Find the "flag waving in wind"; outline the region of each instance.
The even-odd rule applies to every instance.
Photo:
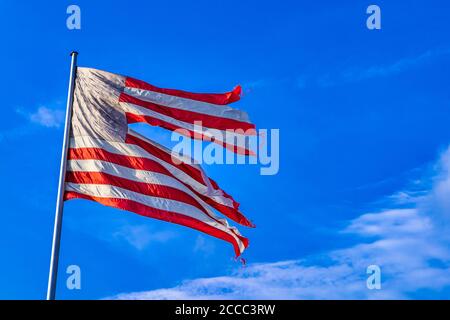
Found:
[[[254,134],[254,125],[250,123],[246,114],[227,105],[240,99],[240,86],[225,94],[198,94],[177,90],[157,88],[142,81],[90,68],[78,68],[76,77],[66,174],[64,200],[77,198],[93,200],[102,204],[189,227],[231,243],[238,257],[248,245],[248,240],[234,227],[229,224],[227,218],[247,227],[255,227],[239,210],[239,204],[213,180],[207,177],[202,168],[186,158],[179,156],[175,159],[169,150],[128,128],[129,123],[143,122],[170,130],[183,129],[192,133],[192,138],[209,139],[208,133],[196,131],[195,121],[201,121],[206,128],[223,131],[231,129],[240,131],[236,135]],[[210,140],[240,154],[250,154],[249,150],[224,141]],[[221,213],[224,217],[218,216],[215,211]]]

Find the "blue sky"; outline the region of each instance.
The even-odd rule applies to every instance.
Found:
[[[236,106],[247,111],[259,128],[280,128],[280,172],[273,176],[260,176],[258,166],[208,166],[205,170],[241,203],[242,210],[257,224],[257,229],[240,229],[252,242],[244,256],[249,263],[245,268],[235,261],[230,245],[188,229],[80,200],[68,202],[65,207],[57,298],[69,299],[197,297],[262,298],[448,298],[450,291],[450,241],[449,237],[450,199],[450,132],[448,123],[450,118],[450,45],[447,1],[376,1],[382,12],[382,30],[370,31],[366,27],[368,1],[284,1],[277,3],[266,1],[131,1],[21,2],[5,0],[0,4],[1,47],[3,102],[3,119],[0,123],[2,224],[0,235],[0,298],[45,298],[62,136],[62,124],[69,70],[69,51],[79,50],[79,65],[132,76],[158,86],[197,91],[227,91],[240,82],[245,93]],[[65,286],[65,268],[73,263],[81,267],[83,289],[70,291]],[[382,271],[382,290],[366,289],[366,266],[378,263]],[[66,29],[66,7],[72,3],[81,7],[81,30]],[[169,131],[141,127],[136,128],[164,145],[171,139]]]

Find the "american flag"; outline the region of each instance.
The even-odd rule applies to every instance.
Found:
[[[221,94],[202,94],[170,89],[162,89],[136,79],[90,68],[77,68],[65,185],[64,200],[78,198],[92,200],[105,205],[133,212],[145,216],[186,226],[232,243],[237,257],[248,247],[248,239],[242,236],[237,229],[229,224],[227,218],[247,227],[255,227],[239,210],[239,204],[214,181],[207,176],[200,166],[184,156],[174,156],[170,150],[128,128],[129,123],[142,122],[172,130],[183,129],[193,133],[191,137],[213,141],[237,153],[250,154],[250,150],[224,141],[211,139],[203,132],[196,132],[195,121],[201,121],[205,128],[223,131],[230,129],[238,130],[237,136],[253,135],[255,126],[249,122],[247,114],[227,105],[240,99],[240,87],[236,87],[233,91]],[[224,216],[219,216],[216,211]]]

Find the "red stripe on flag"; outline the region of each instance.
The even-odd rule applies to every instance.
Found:
[[[153,208],[128,199],[106,198],[96,197],[69,191],[70,192],[65,192],[64,199],[67,200],[78,198],[90,200],[100,203],[104,205],[136,213],[145,216],[189,227],[223,240],[232,244],[237,257],[240,256],[241,252],[238,244],[234,237],[225,232],[193,218],[180,214],[168,211]],[[249,243],[247,238],[237,235],[236,235],[243,244],[246,249]]]
[[[99,184],[110,185],[118,187],[149,196],[157,197],[167,199],[174,200],[189,204],[197,208],[207,215],[209,215],[205,208],[196,200],[191,196],[182,191],[172,187],[164,185],[152,184],[143,182],[139,182],[116,176],[107,173],[97,172],[69,172],[66,173],[66,181],[68,182],[80,184]]]
[[[175,166],[182,171],[192,177],[197,181],[206,186],[208,186],[204,179],[207,178],[215,190],[220,190],[226,198],[228,198],[233,201],[233,204],[235,208],[239,207],[239,203],[236,202],[231,196],[221,189],[218,185],[214,180],[207,177],[204,178],[202,172],[193,166],[185,163],[175,164],[172,159],[171,155],[163,150],[131,134],[127,134],[125,141],[127,143],[136,145],[140,147],[154,156],[166,162]]]
[[[84,159],[101,160],[117,164],[129,168],[133,169],[144,170],[164,174],[169,176],[173,176],[165,167],[156,161],[148,158],[125,155],[112,153],[100,148],[69,148],[68,160],[82,160]],[[185,171],[185,173],[192,177],[193,179],[198,181],[199,183],[204,184],[203,180],[200,175],[200,177],[196,177]]]
[[[127,124],[136,123],[147,123],[153,126],[158,126],[173,131],[175,131],[192,139],[214,142],[235,153],[242,155],[248,155],[257,156],[254,152],[248,149],[235,145],[229,144],[225,142],[206,136],[201,133],[186,129],[172,124],[163,120],[152,117],[151,116],[139,115],[132,113],[126,112]],[[188,134],[185,132],[187,130]]]
[[[241,88],[238,84],[232,91],[225,93],[193,93],[185,91],[173,89],[166,89],[157,87],[149,84],[141,80],[135,79],[130,77],[126,77],[125,86],[130,88],[134,88],[146,90],[189,99],[194,100],[220,105],[226,105],[234,102],[240,100]]]
[[[193,192],[204,201],[218,211],[236,222],[249,227],[255,227],[239,210],[239,203],[223,190],[221,190],[215,181],[210,179],[212,185],[216,190],[220,190],[225,198],[230,199],[233,204],[233,208],[223,205],[200,193],[187,183],[176,177],[161,164],[153,160],[147,158],[116,154],[112,153],[100,148],[70,148],[68,152],[68,160],[96,160],[105,161],[123,166],[132,169],[149,171],[167,175],[177,180]],[[155,146],[146,143],[140,139],[129,134],[127,138],[131,140],[137,145],[164,161],[167,154]],[[180,164],[177,167],[195,180],[204,185],[206,185],[199,171],[194,168],[185,164]],[[193,173],[197,175],[197,177],[193,177]]]
[[[206,186],[202,173],[197,168],[185,163],[177,164],[173,163],[172,156],[161,149],[131,134],[127,134],[126,139],[126,143],[137,145],[154,156],[162,160],[175,166],[202,184]],[[243,225],[250,227],[254,227],[256,226],[252,223],[238,210],[240,205],[233,197],[219,187],[216,181],[207,177],[206,177],[209,181],[214,189],[220,191],[224,197],[230,199],[233,204],[234,210],[231,208],[218,203],[208,197],[194,191],[191,187],[187,185],[190,188],[207,203],[226,216],[235,221]]]
[[[154,103],[148,101],[144,101],[122,92],[119,98],[119,102],[131,103],[159,113],[176,119],[185,122],[194,124],[195,121],[201,121],[203,126],[210,128],[221,130],[236,130],[240,129],[245,130],[254,130],[256,125],[249,123],[227,118],[210,115],[206,114],[169,107],[164,106]]]
[[[161,160],[174,166],[185,173],[190,176],[201,184],[206,185],[201,171],[194,167],[188,164],[183,162],[179,163],[175,163],[172,159],[172,155],[157,147],[137,137],[130,134],[126,134],[125,143],[135,145],[140,147],[155,157],[161,159]]]

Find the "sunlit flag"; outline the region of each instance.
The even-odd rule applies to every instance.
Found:
[[[141,215],[182,225],[198,230],[231,243],[238,257],[248,245],[248,240],[242,236],[236,228],[229,225],[225,217],[245,226],[254,226],[239,210],[239,204],[229,195],[220,188],[216,182],[206,176],[203,170],[189,159],[179,156],[175,159],[168,149],[144,137],[128,128],[128,123],[143,122],[173,130],[179,128],[194,130],[193,123],[199,119],[205,127],[217,130],[236,129],[254,129],[254,125],[249,122],[246,114],[226,105],[239,99],[240,87],[226,94],[197,94],[177,90],[157,88],[139,80],[89,68],[77,68],[66,173],[64,200],[80,198],[92,200],[108,206],[134,212]],[[240,152],[235,147],[216,141],[225,147]],[[217,215],[214,210],[224,215],[224,218]]]

